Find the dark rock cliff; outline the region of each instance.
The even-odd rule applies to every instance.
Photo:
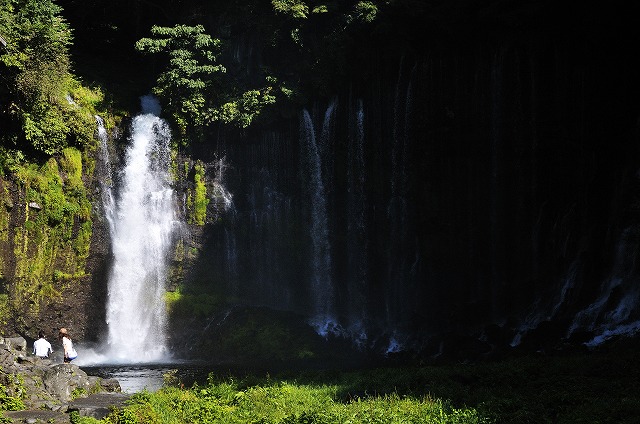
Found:
[[[517,345],[532,350],[555,348],[569,342],[578,344],[635,324],[640,317],[635,260],[640,243],[638,213],[638,125],[640,84],[633,51],[640,37],[626,10],[615,2],[600,9],[585,5],[574,10],[544,1],[522,2],[434,2],[414,15],[398,12],[397,20],[358,41],[327,92],[316,93],[297,111],[240,134],[216,128],[202,144],[192,147],[188,155],[209,164],[224,156],[228,167],[222,185],[233,197],[232,207],[226,208],[213,196],[208,223],[183,235],[192,254],[188,261],[173,264],[171,288],[181,285],[195,295],[212,295],[219,308],[205,316],[176,319],[171,336],[176,347],[197,356],[214,345],[222,346],[234,334],[225,324],[251,329],[248,310],[258,311],[266,322],[297,320],[382,353],[411,348],[431,354],[474,355]],[[95,195],[92,244],[85,277],[65,289],[59,305],[53,303],[45,319],[28,327],[53,329],[63,322],[82,339],[96,340],[104,330],[104,305],[110,257],[108,232]],[[242,60],[269,60],[259,47],[240,45],[237,51]],[[208,182],[216,178],[213,165]]]

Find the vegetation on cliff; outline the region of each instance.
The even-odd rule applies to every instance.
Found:
[[[50,0],[1,0],[0,5],[0,33],[7,44],[0,49],[0,128],[0,196],[2,203],[0,214],[0,321],[4,323],[12,316],[14,320],[12,331],[25,331],[38,315],[42,306],[60,298],[67,287],[86,275],[85,267],[92,235],[92,205],[85,184],[93,174],[96,124],[95,115],[103,106],[104,96],[99,88],[85,87],[72,73],[68,48],[72,41],[71,29],[62,16],[60,7]]]
[[[0,68],[2,79],[0,86],[0,126],[4,129],[0,134],[0,169],[5,170],[23,158],[42,158],[61,153],[63,149],[70,146],[81,148],[92,142],[95,126],[92,112],[101,98],[100,93],[92,93],[85,88],[73,77],[68,49],[72,41],[71,29],[62,16],[60,7],[50,0],[41,1],[31,0],[1,0],[0,5],[0,32],[7,44],[0,52]]]
[[[153,91],[163,102],[164,108],[178,131],[178,139],[187,144],[191,140],[200,138],[205,127],[215,120],[246,127],[250,125],[254,115],[259,114],[262,108],[275,102],[275,96],[271,94],[273,88],[268,86],[239,93],[233,93],[234,87],[222,79],[227,69],[218,62],[221,46],[221,41],[206,34],[203,25],[190,26],[176,24],[173,28],[153,26],[151,30],[153,38],[143,38],[136,43],[137,50],[150,54],[164,53],[169,58],[159,76]]]

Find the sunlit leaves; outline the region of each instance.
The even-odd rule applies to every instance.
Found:
[[[275,96],[271,95],[271,88],[263,90],[250,90],[244,93],[234,101],[225,103],[215,111],[215,119],[227,123],[236,123],[243,128],[245,128],[251,125],[253,118],[258,115],[262,108],[267,105],[274,104],[276,100]]]
[[[72,41],[72,31],[61,15],[62,9],[51,0],[0,0],[0,32],[8,44],[0,52],[0,73],[2,77],[0,89],[0,123],[6,130],[0,134],[0,141],[11,147],[26,151],[54,155],[69,145],[82,145],[93,138],[93,118],[77,104],[72,105],[66,98],[74,83],[71,73],[68,49]]]
[[[302,1],[298,0],[272,0],[272,4],[276,12],[284,14],[296,19],[304,19],[308,17],[309,13],[309,8],[307,4]]]
[[[377,16],[378,10],[377,6],[373,3],[369,1],[361,1],[356,4],[355,9],[356,18],[364,22],[369,23],[373,22]]]
[[[143,38],[136,43],[136,49],[141,52],[155,54],[164,54],[168,60],[166,67],[157,78],[157,83],[153,92],[162,99],[166,109],[172,116],[182,139],[186,138],[189,127],[200,127],[206,124],[206,118],[207,98],[216,95],[220,85],[219,74],[226,72],[226,68],[216,62],[220,51],[220,40],[214,39],[206,33],[202,25],[191,26],[183,25],[177,25],[173,27],[166,27],[154,26],[151,31],[153,38]]]

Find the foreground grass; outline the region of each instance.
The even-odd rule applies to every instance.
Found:
[[[210,375],[208,383],[180,389],[180,384],[168,384],[156,393],[142,392],[135,395],[126,409],[114,412],[103,421],[86,418],[74,417],[75,423],[86,424],[100,422],[108,424],[141,423],[373,423],[494,423],[498,424],[549,423],[637,423],[640,418],[640,359],[637,347],[599,352],[547,355],[540,354],[494,361],[387,367],[355,371],[318,371],[262,377],[246,376],[241,379]]]
[[[354,399],[343,403],[337,398],[339,389],[336,385],[309,386],[284,382],[266,382],[261,385],[243,388],[236,382],[229,380],[225,382],[212,382],[202,387],[195,386],[187,390],[175,387],[166,387],[155,393],[143,392],[134,395],[129,406],[123,410],[114,412],[102,421],[75,416],[73,421],[79,424],[100,423],[161,423],[165,424],[200,423],[276,423],[296,424],[319,423],[432,423],[470,424],[490,422],[481,418],[475,410],[467,408],[456,409],[438,400],[427,397],[415,398],[395,394]]]

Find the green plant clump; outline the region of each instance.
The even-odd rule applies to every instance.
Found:
[[[206,219],[207,207],[209,203],[209,199],[207,196],[207,191],[205,183],[205,169],[202,162],[198,161],[195,166],[194,183],[193,194],[189,193],[189,198],[193,198],[192,206],[191,223],[201,226],[205,224]]]
[[[0,367],[0,411],[7,410],[13,411],[26,409],[23,400],[26,393],[22,376],[11,374],[5,374]]]
[[[176,290],[172,291],[166,292],[164,297],[167,308],[171,315],[177,317],[194,317],[201,318],[209,316],[219,309],[221,303],[219,298],[213,294],[203,293],[183,293],[179,286]]]

